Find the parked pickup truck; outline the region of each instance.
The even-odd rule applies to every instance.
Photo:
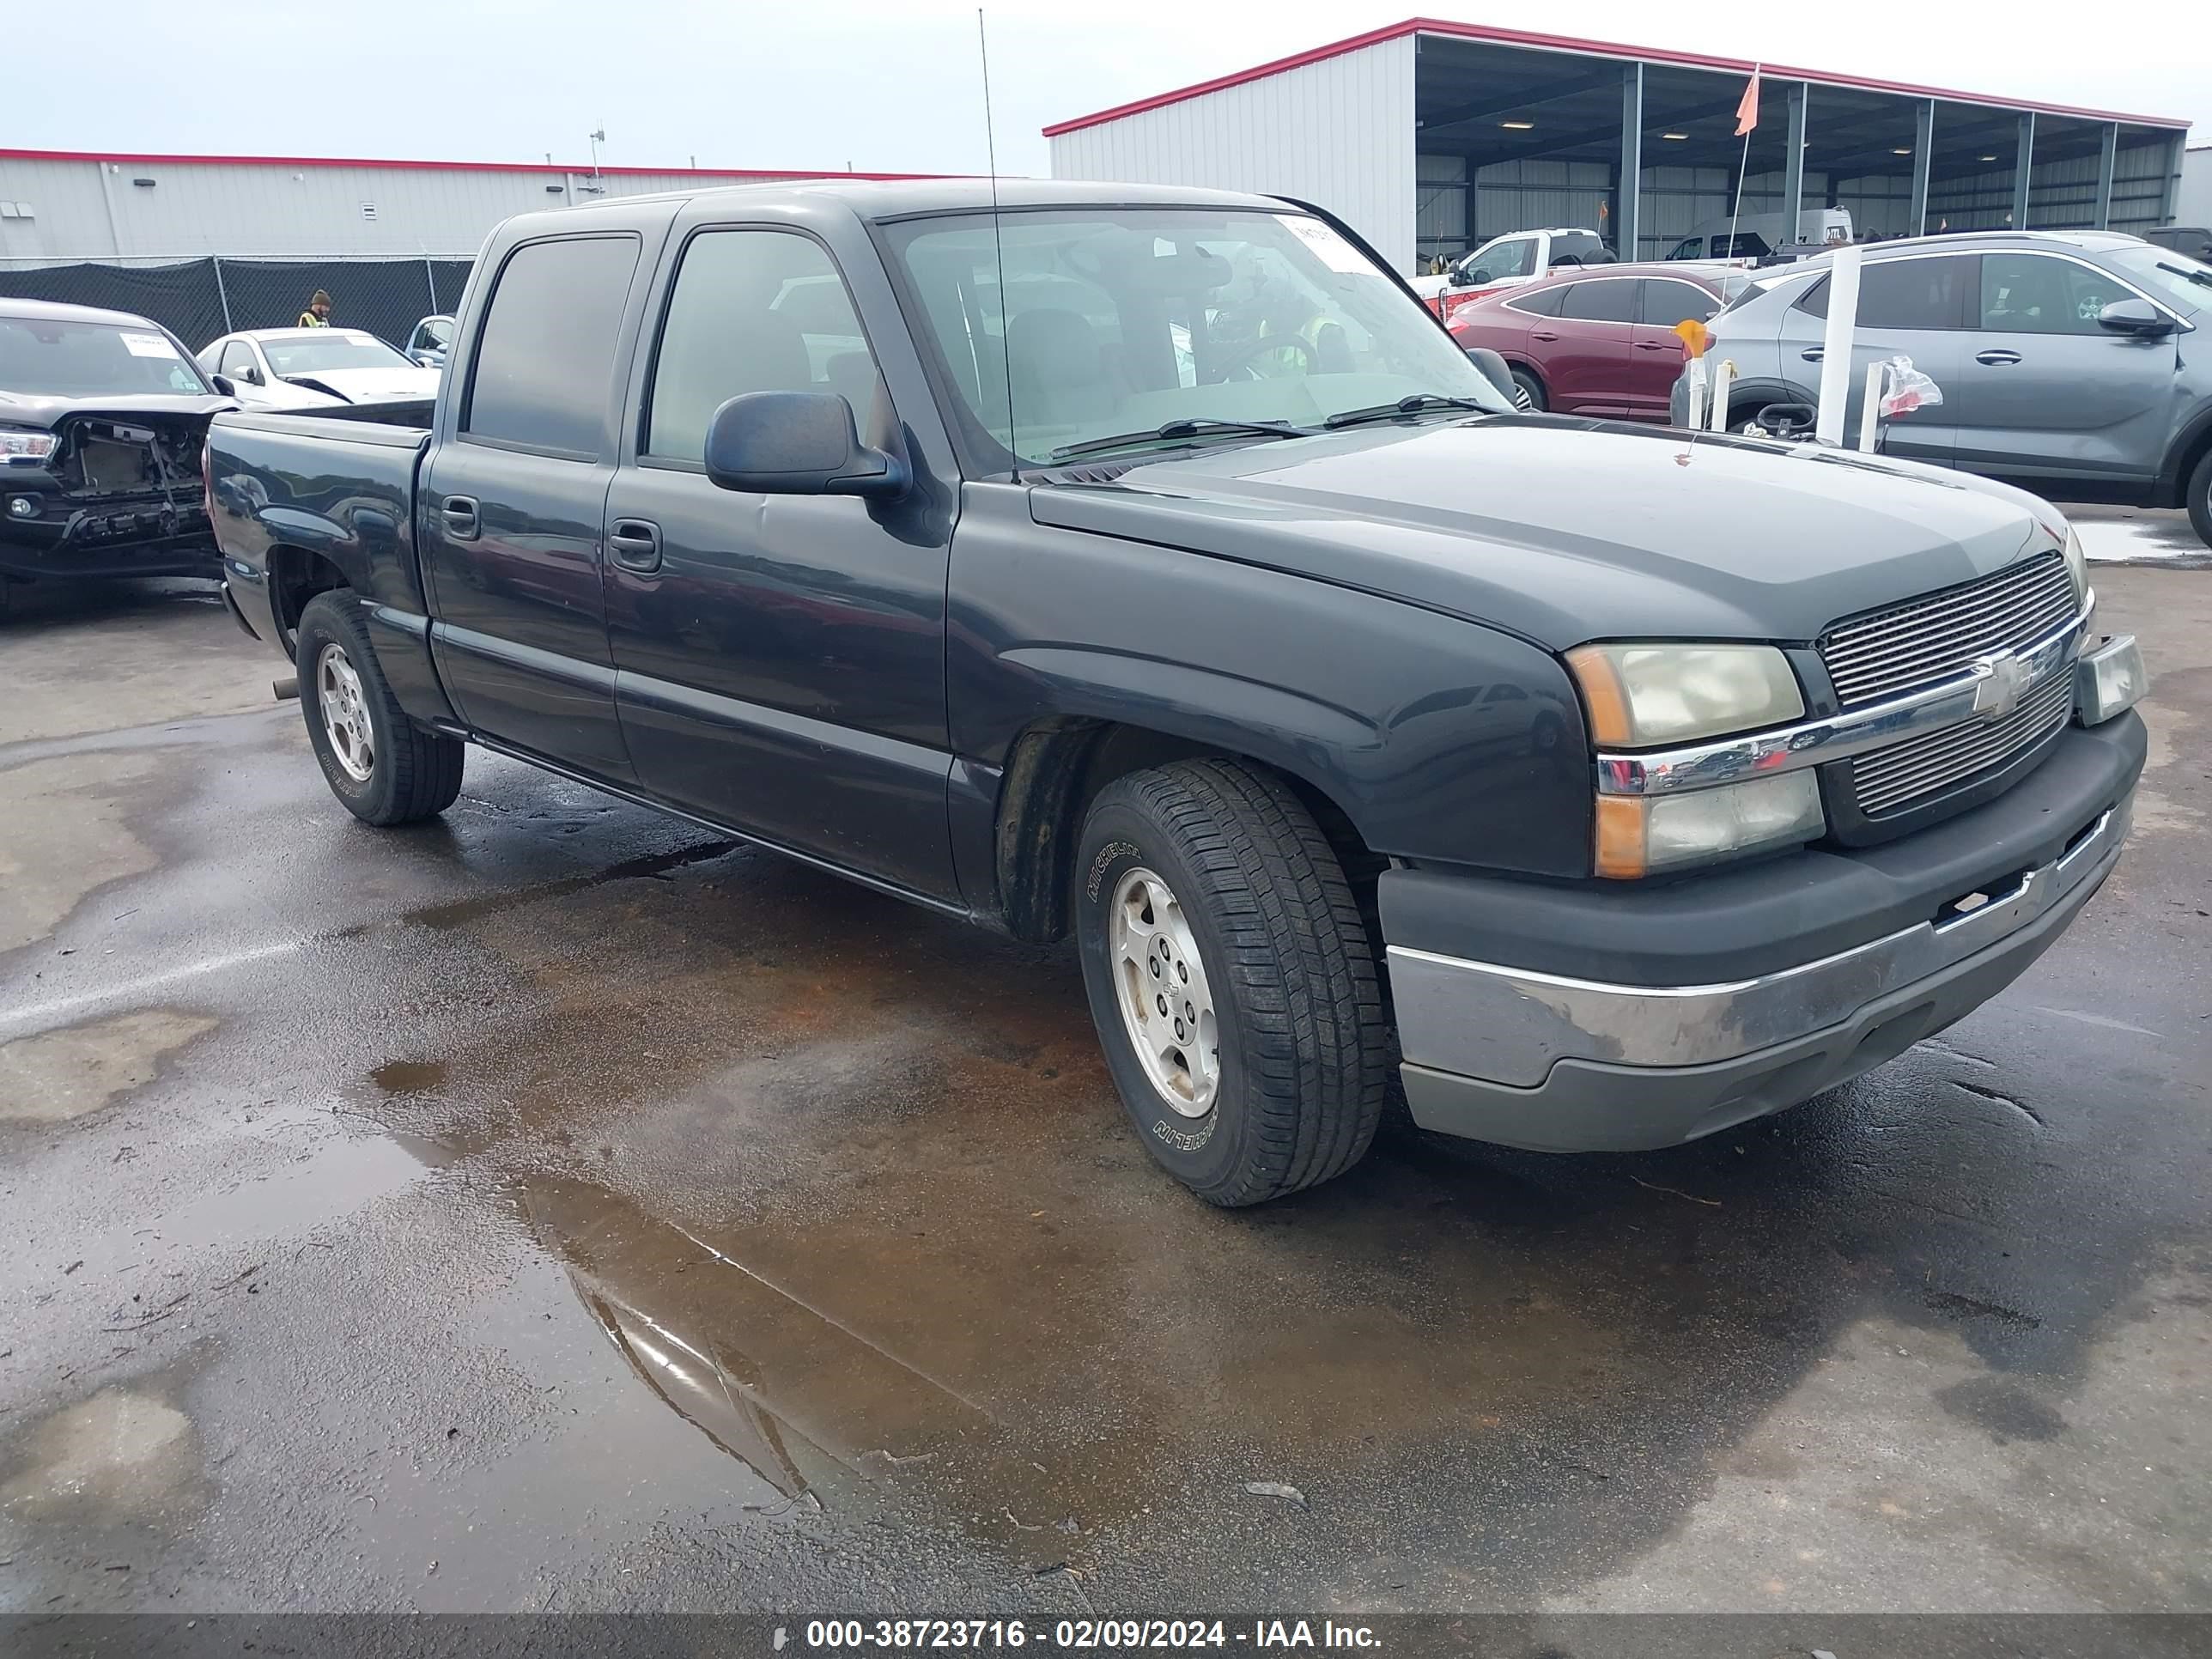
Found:
[[[1515,412],[1374,252],[1327,214],[1276,198],[1100,184],[1004,183],[957,181],[757,186],[614,201],[514,218],[492,236],[458,313],[447,375],[420,426],[309,411],[217,416],[209,477],[228,589],[252,629],[295,660],[309,738],[338,799],[373,825],[421,820],[453,803],[472,742],[1035,942],[1073,935],[1109,1068],[1137,1133],[1166,1169],[1215,1204],[1249,1205],[1334,1176],[1359,1159],[1395,1090],[1428,1129],[1553,1151],[1665,1146],[1790,1105],[1885,1061],[1995,994],[2050,945],[2115,866],[2145,748],[2133,641],[2098,641],[2081,553],[2063,517],[2021,491],[1899,462],[1739,438]]]

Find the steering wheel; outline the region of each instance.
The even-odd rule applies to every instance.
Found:
[[[1218,365],[1218,381],[1226,381],[1233,375],[1250,368],[1255,360],[1266,352],[1287,348],[1297,350],[1301,360],[1300,373],[1310,376],[1316,372],[1317,359],[1313,347],[1302,337],[1295,335],[1262,336],[1232,346],[1226,361]]]

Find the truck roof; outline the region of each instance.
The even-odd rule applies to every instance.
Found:
[[[577,216],[616,216],[639,204],[726,199],[732,206],[794,197],[838,201],[864,220],[880,221],[931,213],[989,210],[994,204],[992,181],[987,177],[881,181],[792,180],[621,197],[521,215],[508,222],[510,237],[545,227],[575,224]],[[1177,186],[1000,178],[997,181],[997,205],[1006,209],[1114,206],[1282,210],[1282,199],[1261,195]]]

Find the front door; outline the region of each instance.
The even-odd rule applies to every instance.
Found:
[[[768,390],[836,393],[847,398],[871,442],[896,442],[897,423],[842,276],[823,243],[795,229],[707,227],[689,238],[665,302],[635,459],[620,469],[604,507],[609,544],[609,620],[623,723],[641,782],[654,794],[716,822],[931,897],[957,898],[947,818],[948,744],[944,663],[949,538],[943,502],[921,488],[899,501],[729,492],[703,471],[704,436],[714,410],[732,397]]]
[[[1719,308],[1720,300],[1698,283],[1671,277],[1648,277],[1642,282],[1633,337],[1627,392],[1635,417],[1663,422],[1668,419],[1671,393],[1686,361],[1686,344],[1674,329],[1683,320],[1709,321]]]
[[[1567,289],[1557,316],[1534,322],[1529,334],[1532,351],[1540,351],[1552,411],[1608,417],[1632,417],[1640,413],[1631,391],[1637,297],[1641,280],[1634,276],[1593,276],[1578,280]]]
[[[639,239],[625,234],[565,238],[520,246],[503,264],[484,317],[454,434],[433,449],[417,491],[417,534],[434,602],[434,656],[454,705],[474,729],[592,776],[622,783],[633,777],[616,714],[601,572],[602,516],[613,468],[612,379],[618,338],[640,254]]]
[[[2141,297],[2115,276],[2098,268],[2041,252],[2015,252],[1980,255],[1978,292],[1979,334],[1969,343],[1956,386],[1957,465],[2062,489],[2068,481],[2100,485],[2147,483],[2162,459],[2179,365],[2179,332],[2156,340],[2105,331],[2096,319],[2106,304]]]
[[[1954,460],[1955,406],[1966,353],[1967,302],[1977,270],[1975,255],[1911,256],[1866,262],[1863,270],[1848,386],[1845,441],[1856,445],[1868,368],[1876,362],[1903,356],[1938,384],[1945,402],[1898,418],[1883,427],[1880,447],[1885,453],[1948,466]],[[1830,277],[1823,275],[1785,314],[1779,337],[1781,366],[1815,401],[1823,370]]]

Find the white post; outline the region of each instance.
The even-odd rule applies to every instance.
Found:
[[[1877,448],[1881,413],[1880,408],[1887,372],[1885,364],[1877,362],[1869,365],[1864,384],[1864,398],[1856,447],[1861,452],[1871,453]]]
[[[1831,270],[1815,432],[1816,441],[1831,446],[1841,446],[1844,435],[1856,319],[1863,249],[1852,244],[1837,251]]]
[[[1706,425],[1706,395],[1708,372],[1705,358],[1698,357],[1691,360],[1688,370],[1686,428],[1692,431],[1705,428]]]
[[[1713,368],[1708,429],[1723,433],[1728,431],[1733,384],[1738,374],[1737,367],[1732,359],[1724,359]]]

